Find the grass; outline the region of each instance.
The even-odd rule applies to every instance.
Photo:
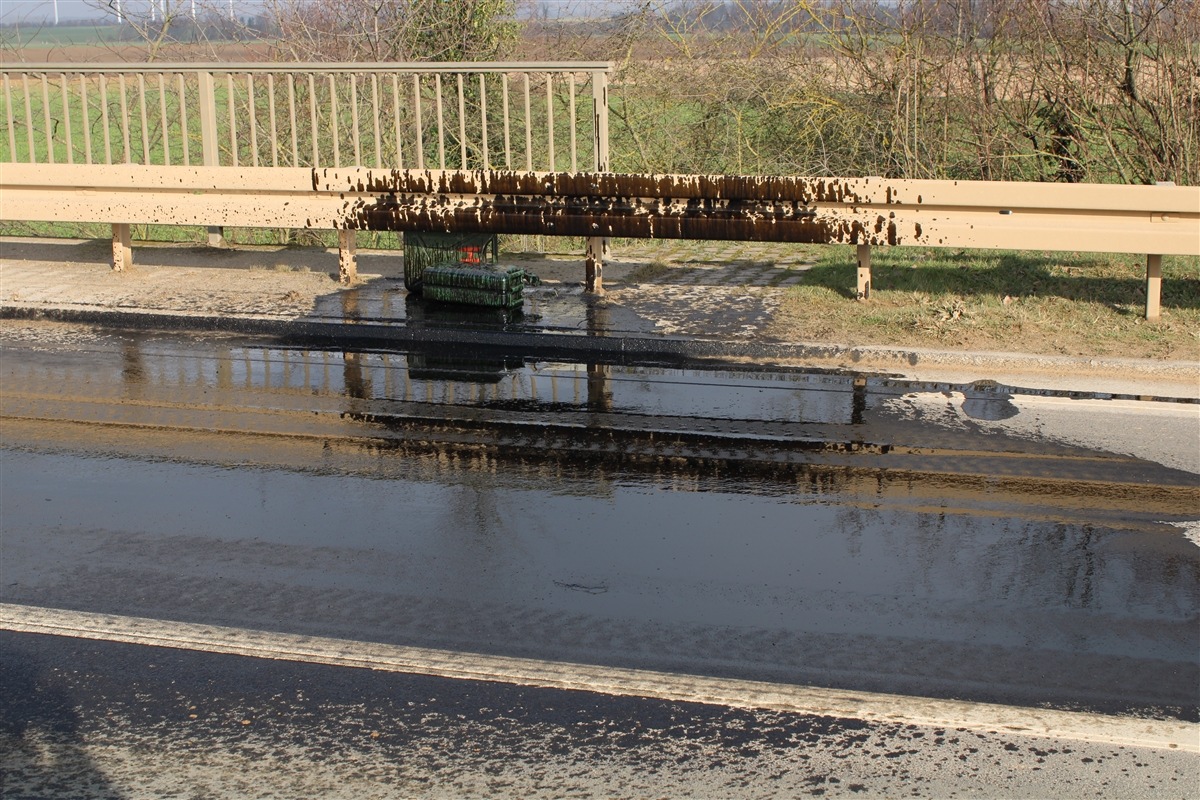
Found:
[[[78,45],[100,45],[108,43],[120,43],[129,31],[118,25],[107,25],[98,23],[93,25],[65,25],[61,26],[43,25],[28,25],[19,29],[11,29],[6,34],[11,38],[7,43],[14,48],[45,48]]]
[[[338,244],[336,231],[270,228],[225,227],[224,232],[226,241],[232,245],[336,248]],[[108,239],[111,235],[111,225],[96,223],[72,223],[0,221],[0,236],[64,238],[71,239]],[[207,228],[198,226],[183,226],[139,224],[130,227],[135,246],[140,242],[185,243],[203,245],[207,244]],[[376,250],[402,250],[401,233],[380,231],[357,231],[358,248]]]
[[[806,273],[804,283],[787,291],[772,333],[787,340],[832,341],[844,343],[1009,351],[1086,356],[1200,359],[1200,257],[1165,257],[1161,321],[1150,323],[1143,318],[1145,299],[1144,258],[1122,255],[881,248],[873,252],[871,299],[856,303],[851,300],[856,282],[854,254],[850,248],[830,247]]]
[[[631,284],[652,283],[657,279],[662,277],[670,273],[672,269],[665,261],[660,258],[654,258],[652,261],[639,267],[634,270],[626,277],[626,281]]]

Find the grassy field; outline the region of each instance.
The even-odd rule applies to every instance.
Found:
[[[98,23],[94,25],[50,26],[27,25],[17,28],[8,28],[0,31],[0,39],[11,49],[69,47],[83,45],[98,45],[121,42],[123,37],[128,31],[117,25],[106,25]]]
[[[1161,321],[1150,323],[1144,319],[1145,260],[1137,256],[1000,251],[969,251],[910,248],[877,248],[873,251],[871,299],[857,303],[851,300],[856,281],[856,264],[852,248],[822,247],[801,285],[787,290],[772,333],[785,339],[989,351],[1007,351],[1084,356],[1163,358],[1192,360],[1200,358],[1200,257],[1165,257]]]

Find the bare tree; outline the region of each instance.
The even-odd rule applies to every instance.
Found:
[[[457,0],[451,3],[440,0],[271,0],[266,7],[279,29],[277,60],[310,61],[493,61],[513,45],[520,31],[513,0]]]

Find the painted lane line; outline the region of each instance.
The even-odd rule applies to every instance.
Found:
[[[279,660],[567,690],[589,691],[609,695],[707,704],[886,723],[966,729],[974,731],[1200,752],[1200,725],[1188,722],[1155,720],[814,687],[488,655],[188,623],[0,603],[0,630],[77,638]]]

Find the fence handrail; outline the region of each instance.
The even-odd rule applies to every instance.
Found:
[[[124,72],[167,73],[171,74],[204,72],[217,73],[335,73],[339,74],[376,72],[397,73],[431,73],[436,72],[458,74],[533,72],[601,72],[610,74],[615,70],[612,62],[555,62],[240,62],[130,62],[80,63],[0,62],[0,72],[96,74]]]

